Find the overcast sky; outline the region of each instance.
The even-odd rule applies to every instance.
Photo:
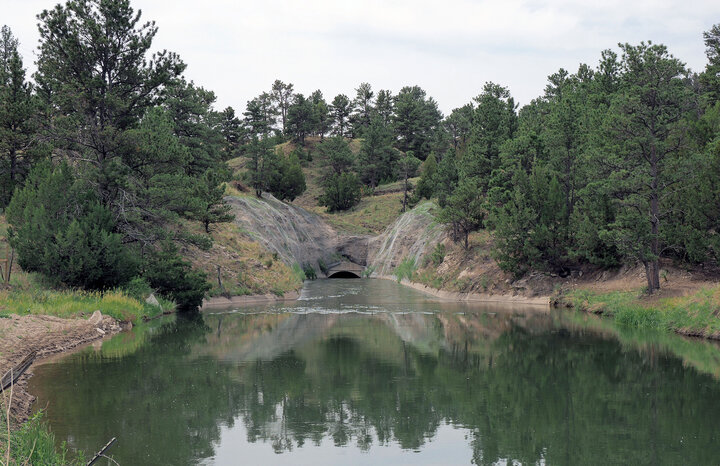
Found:
[[[518,0],[371,0],[355,1],[333,0],[254,0],[130,0],[134,8],[143,10],[143,20],[155,20],[159,28],[154,45],[179,53],[188,66],[185,76],[217,94],[219,109],[229,105],[242,112],[247,101],[270,87],[275,78],[294,83],[296,91],[308,94],[319,87],[329,102],[338,92],[353,97],[356,86],[363,81],[371,83],[374,90],[389,89],[395,93],[404,85],[419,85],[437,100],[444,114],[470,101],[488,80],[507,86],[518,103],[525,104],[543,92],[547,76],[563,67],[573,72],[581,61],[596,66],[602,49],[617,48],[618,41],[636,44],[644,39],[664,44],[693,70],[703,70],[706,61],[701,33],[720,21],[720,1],[602,0],[571,1],[567,0],[524,1]],[[0,0],[0,24],[8,24],[19,39],[26,66],[33,72],[38,38],[35,15],[55,5],[58,0]]]

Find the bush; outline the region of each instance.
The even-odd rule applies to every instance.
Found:
[[[144,276],[152,287],[156,289],[159,293],[172,299],[176,304],[179,311],[195,310],[199,308],[206,293],[211,287],[207,282],[207,277],[204,272],[192,269],[191,265],[179,257],[176,246],[171,242],[165,242],[159,250],[152,252],[149,256]]]
[[[122,242],[122,235],[115,231],[116,225],[110,211],[99,203],[94,195],[77,184],[68,166],[65,162],[55,168],[49,163],[42,163],[34,169],[25,186],[15,194],[7,210],[7,219],[11,225],[10,242],[17,252],[20,266],[27,271],[39,272],[54,282],[89,289],[105,289],[124,284],[137,272],[138,262],[131,252]]]
[[[303,271],[306,278],[310,280],[314,280],[318,277],[317,276],[315,269],[308,263],[304,263],[303,266]]]
[[[320,205],[326,206],[330,212],[345,210],[352,208],[360,202],[361,196],[361,183],[357,176],[353,173],[331,174],[325,182],[325,191],[319,201]]]
[[[445,257],[446,251],[445,245],[442,243],[438,243],[433,251],[430,256],[430,259],[434,266],[439,266],[443,262]]]
[[[292,201],[306,190],[306,183],[304,174],[299,160],[296,154],[292,153],[288,158],[281,154],[275,154],[271,159],[272,162],[268,168],[267,177],[267,190],[280,200],[288,200]]]

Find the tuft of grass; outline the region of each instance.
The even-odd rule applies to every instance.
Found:
[[[400,282],[404,279],[412,280],[416,270],[416,262],[414,257],[410,257],[402,261],[395,269],[394,274],[397,278],[397,281]]]
[[[10,449],[10,464],[25,465],[56,465],[60,466],[85,465],[85,460],[81,451],[72,460],[68,458],[68,452],[65,443],[56,449],[55,437],[44,420],[42,411],[37,413],[18,428],[9,430],[4,427],[10,425],[5,410],[1,408],[0,423],[3,427],[0,431],[0,462],[4,463],[7,459],[8,445]]]

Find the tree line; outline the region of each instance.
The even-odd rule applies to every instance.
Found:
[[[362,186],[371,189],[384,182],[402,180],[413,193],[404,197],[403,208],[424,198],[437,200],[441,208],[439,219],[448,225],[454,239],[469,247],[469,233],[483,228],[494,232],[495,257],[501,267],[519,277],[533,269],[565,275],[587,263],[608,268],[636,260],[645,266],[649,293],[660,288],[660,257],[667,257],[691,263],[717,263],[720,190],[720,24],[704,33],[708,63],[704,71],[694,74],[661,43],[619,44],[619,51],[603,50],[595,68],[582,63],[574,74],[562,69],[550,76],[543,95],[519,109],[507,88],[489,81],[471,102],[443,117],[435,101],[417,86],[403,88],[396,96],[384,89],[375,94],[369,84],[361,83],[353,100],[342,94],[327,104],[318,90],[309,98],[293,93],[293,86],[276,80],[271,90],[248,103],[244,127],[255,128],[237,140],[261,141],[270,138],[295,141],[301,149],[308,134],[321,137],[317,151],[326,157],[325,195],[320,199],[331,211],[352,207],[359,199]],[[357,138],[362,148],[354,155],[348,147],[348,138]],[[240,146],[250,158],[257,156],[252,142]],[[414,187],[407,182],[422,163],[422,172]]]
[[[210,245],[212,224],[232,218],[223,202],[224,183],[231,179],[226,160],[239,156],[246,157],[247,183],[258,195],[267,190],[284,200],[293,200],[306,189],[302,165],[318,153],[324,158],[324,193],[319,201],[331,211],[352,208],[364,193],[386,182],[403,181],[403,210],[425,198],[436,200],[454,239],[469,247],[469,233],[479,229],[493,230],[496,259],[502,268],[520,276],[533,269],[564,274],[587,263],[607,267],[636,260],[645,265],[650,293],[660,287],[660,257],[669,257],[693,263],[717,262],[720,189],[720,25],[704,33],[708,64],[701,73],[693,73],[663,46],[649,42],[602,51],[596,67],[581,64],[574,74],[562,69],[550,76],[543,95],[519,109],[506,86],[487,82],[475,99],[444,117],[434,99],[418,86],[405,86],[397,94],[360,83],[353,98],[341,93],[328,102],[319,89],[306,96],[280,80],[249,102],[240,116],[231,107],[216,112],[214,93],[185,80],[183,60],[172,52],[149,53],[157,27],[140,19],[127,0],[72,0],[38,15],[40,38],[36,74],[28,80],[15,38],[6,26],[0,36],[0,202],[11,225],[9,240],[18,253],[21,266],[72,286],[102,289],[139,278],[164,291],[197,303],[205,289],[204,279],[179,257],[176,244]],[[202,222],[206,234],[189,234],[182,224],[187,220]],[[288,157],[276,147],[289,140],[296,148]],[[421,167],[420,179],[413,185],[410,181]]]
[[[177,244],[193,244],[209,249],[212,240],[207,234],[189,234],[183,225],[186,220],[200,222],[208,234],[212,225],[232,218],[222,198],[230,173],[224,161],[229,145],[223,131],[223,113],[214,111],[215,94],[183,78],[184,64],[178,55],[165,51],[149,54],[157,28],[153,22],[142,22],[127,0],[71,0],[37,15],[40,39],[36,71],[31,82],[27,77],[16,39],[7,26],[0,31],[0,203],[10,224],[9,239],[24,270],[38,272],[54,283],[90,289],[103,289],[126,285],[133,280],[141,280],[176,301],[181,308],[198,306],[208,288],[204,275],[179,256]]]

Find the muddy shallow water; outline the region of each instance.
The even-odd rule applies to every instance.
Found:
[[[73,449],[95,451],[113,436],[119,439],[110,452],[120,464],[425,464],[648,464],[720,464],[720,413],[720,349],[715,345],[664,335],[631,334],[588,316],[544,309],[443,303],[387,280],[320,280],[307,283],[298,302],[206,312],[195,318],[151,323],[97,345],[38,366],[29,384],[59,440]]]

